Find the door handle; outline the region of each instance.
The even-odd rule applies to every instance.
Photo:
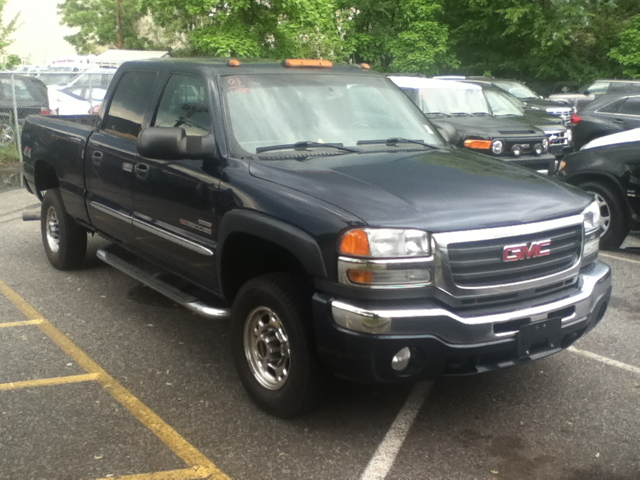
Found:
[[[103,153],[100,151],[94,151],[91,157],[94,164],[94,165],[99,166],[102,164],[103,158]]]
[[[149,172],[149,167],[147,164],[141,163],[137,163],[134,168],[134,173],[137,178],[142,180],[146,180]]]
[[[617,118],[612,121],[612,122],[616,124],[624,124],[624,120],[622,119],[617,119]]]

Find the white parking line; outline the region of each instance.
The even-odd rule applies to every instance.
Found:
[[[625,261],[631,263],[640,264],[640,261],[619,256],[605,253],[600,253],[600,256],[607,258],[611,258],[613,259]]]
[[[360,478],[360,480],[381,480],[385,478],[392,466],[407,435],[415,419],[426,399],[433,383],[434,382],[422,382],[415,385],[384,438],[377,448],[374,454]]]
[[[640,374],[640,368],[606,357],[587,351],[575,348],[576,347],[569,347],[568,350],[578,354],[601,362],[605,364],[619,368],[633,373]]]

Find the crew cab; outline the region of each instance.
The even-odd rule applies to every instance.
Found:
[[[531,168],[541,173],[552,175],[556,169],[556,157],[549,152],[549,139],[544,131],[524,121],[519,117],[508,118],[494,115],[481,87],[474,84],[448,80],[403,75],[388,77],[410,97],[450,143],[510,162]]]
[[[313,407],[327,391],[328,373],[369,382],[406,382],[490,371],[535,360],[561,351],[596,326],[605,314],[611,293],[610,268],[598,260],[599,210],[591,195],[526,169],[447,144],[419,109],[388,78],[359,65],[335,66],[329,61],[292,59],[279,63],[169,59],[123,63],[114,77],[99,116],[28,117],[23,133],[26,188],[42,199],[41,232],[45,253],[55,269],[80,268],[85,256],[88,231],[112,241],[97,253],[100,259],[208,318],[230,318],[230,346],[238,375],[251,398],[264,410],[281,418],[299,415]]]

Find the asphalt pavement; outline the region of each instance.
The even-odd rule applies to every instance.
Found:
[[[581,479],[635,480],[640,479],[640,348],[640,254],[632,248],[640,246],[640,236],[631,235],[621,250],[601,255],[613,268],[614,296],[604,321],[572,350],[520,367],[472,377],[441,380],[432,385],[377,387],[336,381],[326,405],[306,417],[285,421],[265,415],[250,402],[237,379],[228,347],[228,323],[202,319],[95,259],[95,250],[105,242],[98,238],[91,239],[84,269],[63,273],[49,266],[42,247],[38,222],[21,222],[21,211],[37,200],[20,189],[0,192],[0,480],[111,478],[185,480],[200,478],[263,479]]]

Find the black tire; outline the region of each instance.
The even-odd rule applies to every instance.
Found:
[[[627,236],[630,229],[625,206],[624,201],[621,197],[610,185],[603,182],[593,181],[589,181],[577,185],[586,191],[594,194],[598,200],[605,202],[601,206],[601,214],[604,218],[608,217],[609,219],[606,225],[602,225],[605,231],[600,240],[600,247],[607,250],[619,248]]]
[[[231,328],[231,343],[236,370],[244,387],[253,401],[266,412],[280,418],[288,418],[301,415],[315,408],[323,399],[326,388],[327,374],[319,363],[313,337],[311,311],[311,291],[299,277],[284,273],[273,273],[256,277],[245,284],[238,293],[233,304]],[[274,352],[284,352],[288,360],[284,382],[276,376],[270,377],[268,368],[266,374],[260,374],[256,362],[262,347],[262,353],[268,352],[268,345],[275,345]],[[278,341],[270,342],[277,335],[270,331],[271,338],[264,332],[264,337],[256,334],[260,330],[259,324],[253,329],[244,326],[253,325],[256,318],[269,319],[283,327],[287,342]],[[262,383],[271,380],[276,384],[269,388]],[[251,339],[246,342],[251,353],[245,351],[245,336]],[[267,337],[267,341],[259,340]]]
[[[41,213],[41,234],[45,252],[52,266],[60,270],[69,270],[78,268],[83,264],[87,246],[87,231],[81,227],[66,213],[59,189],[47,190],[42,200]]]

